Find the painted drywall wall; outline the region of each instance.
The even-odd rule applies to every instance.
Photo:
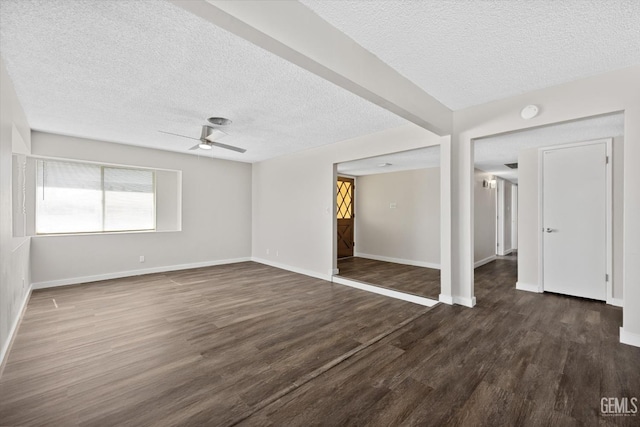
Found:
[[[451,188],[451,205],[443,204],[443,217],[450,215],[451,225],[443,223],[443,233],[451,235],[451,274],[448,278],[443,268],[442,284],[451,283],[452,293],[465,298],[473,298],[473,232],[473,191],[473,139],[539,126],[616,112],[624,112],[625,122],[624,138],[626,142],[624,160],[624,202],[623,206],[624,228],[623,256],[624,296],[623,325],[621,331],[621,341],[640,346],[640,285],[640,265],[637,261],[640,257],[640,194],[634,184],[640,181],[640,169],[636,165],[640,163],[640,65],[623,69],[531,92],[454,112],[454,128],[450,144],[444,145],[440,156],[450,157],[450,172],[443,175],[443,185]],[[540,106],[540,114],[532,120],[522,120],[519,113],[523,106],[534,104]]]
[[[518,283],[532,289],[538,288],[541,282],[540,271],[540,223],[539,190],[540,158],[538,149],[531,149],[521,152],[518,159],[519,167],[519,231],[520,235],[519,250]],[[619,304],[623,297],[623,258],[624,226],[623,217],[624,193],[624,137],[618,136],[613,138],[612,152],[613,198],[613,231],[612,242],[613,258],[612,281],[612,292],[615,303]]]
[[[34,155],[154,168],[170,169],[182,171],[182,211],[174,214],[182,219],[182,231],[98,234],[32,237],[32,279],[35,287],[73,283],[169,269],[229,262],[235,260],[247,260],[251,254],[251,164],[242,163],[110,143],[39,132],[32,132],[32,151]],[[145,256],[145,262],[139,262],[139,256]]]
[[[440,137],[413,124],[257,163],[253,164],[253,237],[252,256],[263,262],[329,280],[335,266],[335,193],[336,163],[440,144],[449,137]]]
[[[474,177],[474,266],[477,267],[485,264],[496,258],[496,205],[497,189],[483,186],[483,181],[491,181],[497,178],[493,175],[479,170],[474,170]]]
[[[12,336],[15,331],[20,315],[29,295],[30,271],[29,267],[30,257],[30,238],[19,233],[14,238],[12,181],[13,179],[13,151],[19,152],[22,156],[30,151],[31,144],[30,129],[25,115],[20,105],[10,78],[7,73],[4,62],[0,59],[0,366],[4,359]]]
[[[512,249],[517,250],[518,248],[518,218],[519,214],[518,209],[518,185],[513,184],[512,187],[512,224],[511,229],[512,237],[512,241],[511,245]]]
[[[501,200],[501,208],[499,214],[501,215],[502,229],[502,241],[499,249],[499,253],[506,254],[512,250],[512,188],[513,186],[511,182],[502,179],[502,192],[498,196]]]
[[[363,176],[358,177],[356,183],[356,214],[355,255],[432,268],[440,268],[440,168],[431,168]]]
[[[528,149],[520,152],[518,158],[518,282],[519,287],[533,290],[539,288],[539,264],[540,260],[539,253],[539,198],[538,194],[539,182],[538,159],[538,149]]]

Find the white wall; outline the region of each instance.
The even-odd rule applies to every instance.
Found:
[[[11,80],[6,71],[4,63],[0,58],[0,366],[1,366],[21,312],[28,297],[30,279],[29,260],[30,238],[17,233],[18,237],[14,237],[12,184],[13,175],[12,170],[14,144],[16,151],[23,154],[29,152],[31,146],[30,129],[23,111],[16,96]]]
[[[175,212],[176,217],[182,217],[182,231],[177,231],[50,236],[33,236],[32,241],[32,279],[36,287],[82,282],[112,277],[200,265],[207,265],[251,258],[251,165],[247,164],[177,153],[38,132],[32,132],[32,155],[166,169],[182,170],[182,212]],[[141,255],[145,256],[145,263],[138,262]]]
[[[432,268],[440,268],[440,168],[423,169],[363,176],[358,177],[356,183],[356,214],[355,255],[401,263]],[[393,202],[395,208],[390,207]]]
[[[451,224],[443,222],[443,233],[451,236],[450,276],[444,268],[441,280],[444,286],[451,283],[451,293],[464,299],[473,299],[473,183],[473,139],[540,126],[615,112],[624,112],[625,122],[624,190],[623,215],[624,219],[623,256],[624,298],[623,321],[620,338],[622,342],[640,346],[640,285],[640,265],[637,261],[640,257],[640,194],[634,184],[640,181],[640,170],[637,166],[640,162],[640,65],[623,69],[527,93],[454,112],[454,128],[450,143],[442,146],[441,154],[443,158],[450,157],[450,173],[443,174],[443,187],[450,186],[451,204],[443,204],[442,218],[451,217]],[[541,113],[534,119],[522,120],[519,114],[522,107],[531,104],[539,105]],[[444,263],[448,254],[443,251],[442,258]]]
[[[502,191],[498,196],[501,201],[502,207],[499,213],[501,215],[502,231],[502,242],[500,243],[499,252],[504,255],[508,253],[512,250],[512,201],[513,183],[502,179]]]
[[[512,183],[512,188],[511,199],[512,203],[511,214],[511,247],[514,251],[518,249],[518,185]]]
[[[496,179],[496,177],[488,173],[479,170],[475,170],[474,175],[474,266],[477,267],[485,264],[496,258],[496,206],[497,188],[483,187],[483,181]]]
[[[520,152],[518,158],[518,286],[527,289],[538,289],[539,285],[539,199],[538,192],[539,182],[538,159],[538,149],[528,149]]]
[[[336,179],[335,164],[347,161],[389,153],[436,145],[449,138],[440,137],[415,125],[409,125],[257,163],[253,165],[253,239],[252,252],[254,257],[264,262],[325,279],[329,279],[335,267],[335,183]]]
[[[518,205],[519,216],[518,231],[519,235],[518,272],[518,284],[531,289],[538,288],[541,282],[540,271],[540,243],[539,178],[539,149],[529,149],[521,152],[518,159],[519,166]],[[624,226],[623,220],[624,190],[624,140],[623,136],[613,137],[613,159],[612,163],[613,179],[613,263],[612,286],[613,298],[619,300],[623,299],[623,258]]]

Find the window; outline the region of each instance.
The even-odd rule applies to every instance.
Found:
[[[155,171],[61,161],[37,160],[36,206],[36,234],[79,233],[155,230]]]

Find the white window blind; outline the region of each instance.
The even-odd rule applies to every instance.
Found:
[[[154,171],[69,162],[41,160],[37,162],[36,221],[36,232],[40,234],[151,230],[155,229],[155,202]]]

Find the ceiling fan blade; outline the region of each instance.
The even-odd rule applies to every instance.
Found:
[[[241,153],[245,153],[247,150],[245,149],[229,145],[211,141],[210,144],[213,146],[222,148],[234,151]]]
[[[191,151],[191,150],[195,150],[200,148],[199,145],[201,144],[196,144],[196,145],[188,149]]]
[[[162,131],[158,131],[158,132],[171,135],[178,136],[185,138],[197,140],[199,140],[199,138],[195,138],[183,135],[170,132]]]

